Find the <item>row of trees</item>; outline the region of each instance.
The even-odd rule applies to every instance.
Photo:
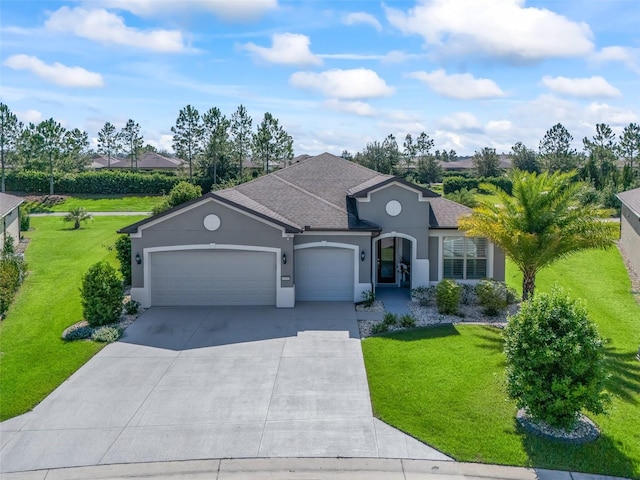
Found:
[[[242,104],[229,119],[216,107],[210,109],[202,115],[190,104],[179,112],[175,125],[171,129],[173,136],[173,148],[177,156],[188,163],[189,179],[193,179],[194,171],[206,184],[241,180],[243,173],[243,162],[250,159],[262,165],[266,173],[274,162],[289,162],[293,157],[293,139],[268,111],[254,133],[252,126],[252,119]],[[30,122],[26,127],[4,103],[0,103],[0,143],[1,191],[5,192],[5,167],[10,166],[24,169],[48,172],[50,180],[50,194],[53,194],[54,172],[81,172],[89,166],[92,154],[99,153],[107,158],[107,168],[111,167],[112,161],[123,158],[128,159],[132,170],[137,170],[139,156],[145,152],[158,150],[144,141],[139,124],[132,119],[128,120],[122,129],[117,129],[111,122],[106,122],[98,134],[96,153],[91,150],[88,133],[76,128],[68,130],[52,118],[36,124]]]
[[[572,147],[573,137],[560,122],[548,130],[540,141],[537,151],[528,147],[521,142],[517,142],[508,154],[514,167],[529,172],[564,172],[578,170],[582,179],[591,183],[599,190],[611,185],[627,187],[640,179],[640,125],[631,122],[617,139],[609,124],[596,124],[596,132],[593,138],[583,138],[583,151],[579,152]],[[401,151],[394,135],[388,135],[382,142],[376,141],[368,143],[363,150],[354,155],[345,150],[341,153],[343,157],[383,173],[404,175],[426,184],[440,181],[443,175],[442,163],[458,160],[455,150],[446,151],[434,150],[434,141],[423,131],[415,140],[411,134],[407,134]],[[472,158],[477,177],[491,177],[501,175],[500,155],[492,148],[487,147],[475,152]]]
[[[194,167],[200,177],[212,179],[214,184],[224,181],[232,181],[243,177],[243,163],[250,159],[261,165],[266,173],[274,162],[290,162],[293,158],[293,140],[271,113],[267,111],[254,133],[252,126],[252,118],[241,104],[229,119],[216,107],[210,109],[202,115],[190,104],[179,111],[175,125],[171,129],[173,136],[173,148],[177,156],[187,161],[189,169],[189,179],[192,180]]]

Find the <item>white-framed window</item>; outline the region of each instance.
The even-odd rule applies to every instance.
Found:
[[[443,237],[443,277],[446,279],[479,279],[486,278],[487,274],[487,242],[485,238],[473,237]]]

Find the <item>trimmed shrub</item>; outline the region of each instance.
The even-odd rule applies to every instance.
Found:
[[[25,206],[21,206],[20,209],[20,231],[23,232],[29,231],[30,227],[30,220],[29,209]]]
[[[467,178],[460,176],[452,176],[443,179],[443,193],[446,195],[465,189],[469,191],[476,189],[481,193],[488,193],[487,191],[482,189],[482,184],[492,184],[500,188],[510,195],[512,191],[512,181],[507,177],[477,177]]]
[[[81,291],[83,313],[85,318],[91,326],[98,326],[108,324],[117,321],[122,310],[123,300],[123,286],[115,268],[105,261],[92,265],[83,277]]]
[[[131,260],[131,240],[128,234],[118,236],[114,246],[117,258],[119,262],[121,274],[125,285],[131,285],[131,277],[132,273]]]
[[[117,341],[122,335],[122,330],[119,328],[111,326],[103,326],[96,329],[91,336],[92,340],[97,342],[110,343]]]
[[[54,185],[57,193],[80,194],[130,194],[134,193],[143,194],[162,194],[168,192],[179,182],[181,178],[154,173],[147,173],[127,171],[88,171],[75,174],[54,174]],[[10,191],[18,191],[32,193],[49,193],[49,176],[46,172],[26,170],[10,171],[6,177],[6,188]]]
[[[375,301],[375,293],[371,290],[366,290],[368,291],[363,291],[361,295],[363,299],[363,305],[367,308],[368,308],[372,307]]]
[[[185,181],[181,181],[174,186],[167,197],[160,203],[153,208],[153,213],[157,214],[181,204],[198,197],[202,196],[202,188],[198,185],[194,185]]]
[[[412,315],[408,314],[405,314],[400,317],[399,322],[400,326],[404,328],[414,328],[416,325],[416,320]]]
[[[585,409],[597,414],[605,412],[609,397],[604,388],[607,377],[604,345],[594,323],[588,318],[585,306],[580,302],[571,300],[560,287],[555,287],[550,294],[543,293],[537,294],[530,300],[523,303],[519,312],[510,318],[504,332],[505,343],[504,350],[507,362],[506,376],[507,390],[510,397],[516,400],[519,408],[525,408],[533,418],[556,428],[569,429],[573,427],[581,410]]]
[[[140,306],[140,303],[136,301],[132,300],[129,300],[124,303],[124,308],[125,312],[129,315],[133,315],[137,314]]]
[[[508,303],[507,296],[507,288],[503,283],[492,280],[482,280],[474,287],[478,297],[478,302],[483,308],[484,313],[489,316],[496,316],[507,307]]]
[[[438,283],[435,288],[436,292],[436,303],[439,313],[454,315],[458,313],[461,294],[461,286],[454,281],[449,279],[445,279]]]
[[[26,264],[20,257],[13,255],[9,255],[0,257],[0,317],[5,314],[12,302],[19,287],[22,282],[26,268]]]
[[[66,329],[62,334],[62,338],[67,341],[72,341],[77,340],[86,339],[91,337],[93,333],[93,328],[83,322],[71,326]]]
[[[15,251],[15,240],[13,236],[8,234],[4,237],[4,242],[2,251],[2,255],[3,257],[10,256],[14,255]]]
[[[411,295],[419,304],[421,306],[425,307],[433,305],[435,300],[435,286],[425,287],[427,286],[421,286],[411,290]]]

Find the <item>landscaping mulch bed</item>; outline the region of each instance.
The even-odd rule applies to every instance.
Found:
[[[572,430],[566,430],[555,428],[543,423],[537,422],[530,417],[525,409],[520,409],[517,413],[516,417],[519,425],[526,431],[540,437],[565,443],[576,444],[584,444],[595,440],[600,436],[600,431],[596,425],[587,417],[581,413],[576,424]]]
[[[421,327],[434,326],[446,324],[484,324],[502,328],[507,324],[507,316],[515,314],[519,308],[519,304],[509,305],[507,309],[499,315],[491,317],[484,314],[480,305],[460,305],[459,315],[450,315],[440,314],[435,306],[422,306],[417,302],[412,301],[407,303],[409,311],[416,321],[415,327]],[[373,335],[372,328],[381,321],[379,320],[365,319],[367,320],[358,320],[358,324],[361,338],[365,338]],[[359,304],[357,311],[384,312],[384,305],[381,301],[376,301],[373,307],[365,308]],[[389,332],[403,330],[399,325],[389,327]]]

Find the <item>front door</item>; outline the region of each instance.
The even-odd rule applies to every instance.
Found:
[[[396,283],[396,256],[395,237],[390,237],[388,238],[384,238],[379,241],[379,245],[377,253],[377,279],[378,283]]]

